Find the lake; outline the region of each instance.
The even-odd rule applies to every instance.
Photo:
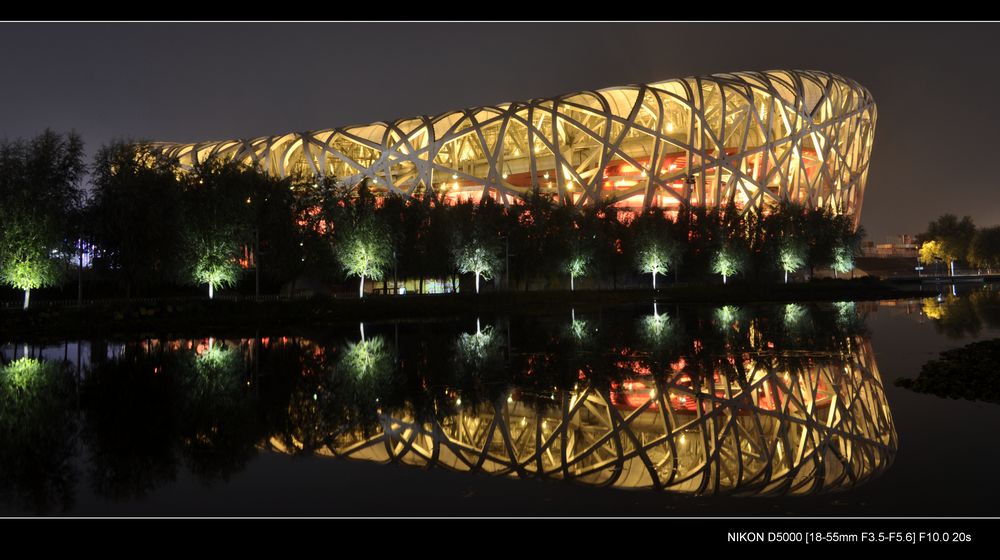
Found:
[[[7,332],[0,343],[0,515],[506,515],[689,516],[718,515],[990,515],[1000,493],[994,432],[1000,425],[1000,405],[919,393],[895,385],[896,379],[917,377],[924,363],[948,349],[1000,336],[1000,292],[986,288],[954,293],[950,286],[910,300],[722,306],[649,304],[606,307],[598,311],[378,321],[333,329],[274,332],[256,328],[98,340],[22,340]],[[1000,372],[980,372],[988,383]]]

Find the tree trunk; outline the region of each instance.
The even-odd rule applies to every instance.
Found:
[[[359,299],[363,298],[364,280],[364,276],[363,273],[360,277],[359,290]]]
[[[656,288],[656,274],[655,270],[652,274],[652,286],[655,291]]]
[[[211,283],[209,283],[208,287],[209,299],[214,299],[214,285]]]
[[[28,288],[24,290],[23,310],[27,310],[29,306],[30,296],[30,288]]]
[[[727,282],[727,275],[724,273],[723,272],[723,276],[724,286]]]
[[[788,272],[787,269],[784,273],[784,283],[788,284]]]
[[[575,291],[575,284],[574,279],[575,279],[574,275],[571,274],[571,291]]]
[[[476,271],[475,278],[475,282],[476,294],[480,293],[479,292],[479,284],[480,274]]]

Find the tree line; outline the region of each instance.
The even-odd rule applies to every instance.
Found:
[[[1000,226],[978,228],[970,216],[965,216],[961,219],[951,214],[945,214],[929,223],[926,231],[917,236],[919,247],[919,259],[921,263],[929,265],[939,262],[946,262],[953,276],[956,263],[964,263],[973,267],[993,271],[1000,268]]]
[[[505,206],[487,197],[476,203],[446,204],[431,193],[410,200],[397,195],[375,196],[366,181],[348,188],[334,178],[301,174],[279,179],[243,163],[210,159],[188,171],[143,142],[115,141],[99,149],[89,166],[84,160],[83,143],[77,135],[46,131],[32,140],[0,141],[0,281],[23,292],[25,308],[34,289],[68,283],[75,272],[82,287],[84,255],[93,255],[88,281],[125,297],[158,295],[182,285],[200,285],[212,297],[217,289],[253,283],[255,293],[278,291],[306,273],[335,282],[355,277],[362,297],[366,281],[413,279],[422,293],[427,279],[450,279],[454,287],[457,275],[468,275],[477,292],[485,281],[494,280],[494,290],[573,289],[585,278],[592,287],[616,288],[645,274],[653,288],[666,277],[688,282],[719,281],[726,283],[735,276],[754,282],[788,281],[790,275],[810,279],[817,269],[831,269],[838,275],[851,271],[863,236],[847,216],[786,202],[766,213],[742,212],[732,203],[716,208],[626,210],[607,203],[577,207],[561,205],[541,192],[530,193],[522,203]]]

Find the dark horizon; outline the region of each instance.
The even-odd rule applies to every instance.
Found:
[[[1000,48],[1000,37],[986,24],[491,23],[92,23],[0,23],[1,72],[8,78],[0,105],[0,137],[30,137],[48,127],[61,132],[76,130],[87,144],[89,154],[114,137],[187,142],[253,137],[441,113],[448,110],[556,95],[573,91],[731,71],[782,69],[823,69],[855,80],[872,92],[879,110],[874,149],[861,220],[873,242],[901,233],[917,233],[942,212],[971,216],[980,227],[1000,224],[992,178],[980,178],[980,154],[992,154],[1000,145],[988,124],[1000,119],[1000,111],[993,99],[1000,75],[989,72],[988,54]]]

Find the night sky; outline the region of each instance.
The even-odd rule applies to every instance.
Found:
[[[136,24],[50,24],[0,23],[0,135],[9,138],[32,136],[48,126],[58,131],[77,130],[91,151],[114,137],[188,142],[259,136],[372,122],[575,91],[720,72],[790,68],[826,70],[854,79],[871,90],[879,109],[874,152],[861,221],[872,239],[881,243],[889,235],[922,231],[929,220],[944,212],[972,216],[978,225],[1000,225],[1000,182],[991,164],[1000,158],[1000,100],[1000,24],[758,24],[464,23]]]

